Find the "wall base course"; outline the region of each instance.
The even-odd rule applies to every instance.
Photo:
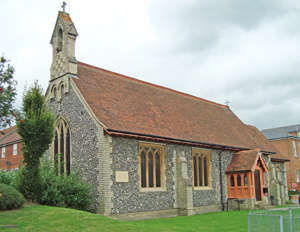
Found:
[[[133,213],[112,214],[109,216],[110,218],[124,221],[137,220],[142,220],[159,218],[168,217],[186,216],[190,216],[196,214],[201,214],[205,213],[218,212],[222,211],[222,206],[220,205],[212,205],[208,206],[196,207],[192,209],[187,209],[193,214],[188,214],[182,215],[179,209],[162,210],[156,211],[141,212]]]

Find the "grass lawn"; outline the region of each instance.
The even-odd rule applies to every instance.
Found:
[[[103,217],[98,215],[76,210],[38,205],[25,205],[24,207],[18,210],[6,211],[0,211],[0,231],[111,231],[176,231],[230,231],[247,232],[247,213],[250,211],[237,211],[210,213],[186,217],[175,217],[137,221],[119,221]],[[13,224],[18,225],[18,227],[10,228],[4,228],[3,225],[9,225]]]

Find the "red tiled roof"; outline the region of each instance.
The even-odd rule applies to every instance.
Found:
[[[113,131],[132,134],[139,134],[144,136],[169,138],[177,140],[191,141],[198,143],[206,143],[246,149],[254,149],[259,148],[263,151],[270,152],[274,151],[267,140],[258,139],[263,136],[258,130],[254,132],[250,127],[243,124],[237,116],[227,106],[219,104],[203,99],[166,88],[145,82],[106,70],[78,62],[78,78],[71,78],[95,115],[108,131]]]
[[[268,168],[267,168],[263,159],[259,154],[260,152],[259,148],[254,150],[242,151],[234,154],[232,159],[230,165],[227,167],[226,172],[247,171],[253,171],[259,158],[261,162],[265,170],[268,171]]]
[[[14,126],[9,128],[3,130],[3,132],[6,133],[2,135],[1,133],[0,140],[0,146],[18,141],[22,140],[21,139],[21,138],[17,132],[16,133],[16,128],[18,127]]]
[[[3,135],[1,132],[0,135],[0,140],[6,136],[8,136],[6,135],[10,133],[14,130],[16,130],[16,126],[12,126],[12,127],[7,128],[1,131],[2,133],[3,131]]]

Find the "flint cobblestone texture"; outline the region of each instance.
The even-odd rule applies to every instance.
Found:
[[[174,192],[173,187],[173,162],[172,164],[173,151],[170,153],[166,151],[165,161],[166,167],[165,173],[166,179],[166,191],[152,192],[140,192],[139,185],[140,180],[138,154],[139,144],[139,140],[117,137],[113,137],[113,147],[112,158],[113,162],[111,166],[113,173],[112,177],[113,183],[112,189],[113,193],[112,201],[113,203],[112,213],[127,213],[147,211],[164,210],[173,208],[173,196]],[[115,178],[115,171],[129,171],[129,183],[116,183]]]
[[[113,171],[112,178],[113,184],[112,189],[113,193],[112,202],[113,203],[112,214],[118,214],[163,210],[168,210],[179,206],[175,203],[176,199],[174,198],[176,187],[174,176],[176,163],[174,163],[176,157],[184,156],[187,160],[187,164],[188,176],[192,179],[192,169],[191,160],[192,148],[193,147],[166,143],[165,146],[165,158],[166,168],[165,172],[166,178],[166,191],[162,192],[140,192],[139,185],[139,163],[138,158],[139,140],[117,137],[113,137],[113,144],[111,157],[112,159],[112,163],[111,167]],[[212,150],[212,190],[193,190],[193,202],[194,207],[197,207],[221,204],[220,195],[220,181],[219,158],[219,151],[215,150]],[[223,193],[224,203],[227,198],[227,178],[225,171],[231,160],[233,153],[227,151],[222,153],[222,171]],[[115,178],[115,171],[129,171],[129,183],[116,183]]]
[[[91,210],[94,211],[98,208],[98,204],[99,192],[97,188],[99,185],[99,180],[96,178],[99,174],[98,166],[99,164],[98,153],[99,153],[97,133],[97,128],[94,122],[88,114],[84,107],[76,95],[76,94],[70,86],[70,90],[69,94],[62,94],[61,111],[59,111],[59,104],[56,99],[48,101],[48,105],[54,114],[55,118],[61,116],[66,119],[70,127],[71,149],[71,171],[78,171],[85,181],[93,186],[94,196],[96,201],[95,205],[91,207]]]
[[[217,205],[221,204],[221,197],[220,176],[220,172],[219,155],[220,151],[216,150],[211,150],[211,172],[212,186],[211,190],[194,190],[193,199],[194,207],[198,207],[212,205]],[[222,177],[222,184],[223,200],[224,204],[228,197],[227,176],[225,172],[226,169],[230,163],[231,159],[233,155],[233,152],[226,151],[221,154]],[[192,175],[191,155],[186,156],[189,166],[189,171],[188,169],[189,176],[193,176]]]

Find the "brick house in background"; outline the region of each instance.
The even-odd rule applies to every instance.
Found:
[[[265,189],[276,190],[279,204],[284,203],[288,197],[286,189],[285,160],[280,158],[274,161],[271,157],[276,157],[276,150],[257,128],[246,125],[227,106],[146,82],[77,61],[75,57],[75,43],[78,33],[68,13],[59,11],[50,43],[53,49],[52,63],[50,71],[50,81],[45,96],[47,104],[55,116],[55,136],[48,153],[49,158],[53,160],[60,173],[73,171],[77,171],[87,182],[93,186],[95,203],[90,209],[102,215],[123,220],[152,218],[165,216],[190,215],[223,210],[228,197],[243,199],[242,208],[253,209],[258,202],[268,202],[269,194]],[[269,174],[277,166],[281,171],[274,175]],[[249,163],[242,166],[246,155]],[[61,154],[60,159],[54,159],[55,154]]]
[[[19,135],[16,131],[16,126],[14,126],[3,130],[4,134],[0,134],[0,170],[6,170],[4,171],[14,170],[18,170],[21,164],[23,159],[21,147],[22,147],[21,139]]]
[[[300,124],[296,124],[298,125],[293,125],[289,126],[274,128],[262,130],[262,132],[273,145],[283,154],[291,161],[286,164],[286,166],[288,189],[294,189],[300,191],[300,181],[299,177],[300,167]]]

